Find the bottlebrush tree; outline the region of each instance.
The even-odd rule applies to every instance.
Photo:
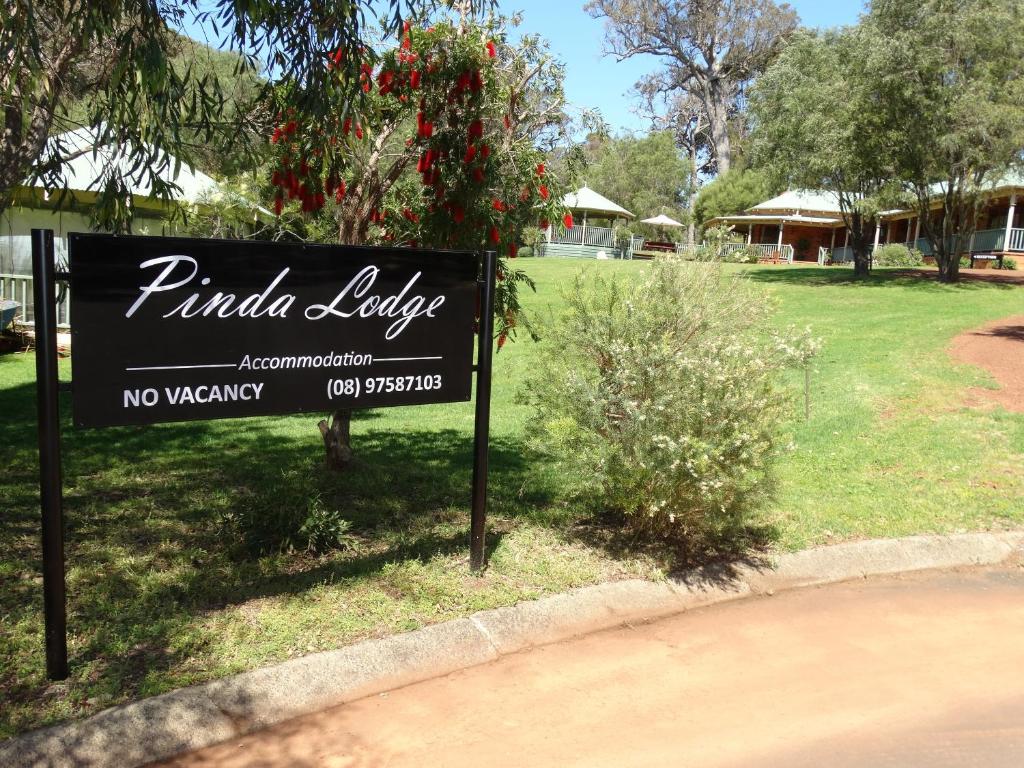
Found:
[[[560,203],[565,189],[546,169],[546,143],[564,135],[566,119],[563,109],[562,70],[536,38],[526,38],[515,48],[505,43],[503,28],[463,22],[457,25],[444,20],[426,28],[406,24],[398,45],[359,67],[362,97],[358,104],[347,100],[341,81],[351,69],[347,57],[363,55],[359,51],[337,50],[326,56],[325,66],[339,73],[337,112],[306,114],[289,100],[293,88],[285,82],[278,91],[278,122],[272,131],[274,208],[278,214],[293,205],[309,216],[332,214],[337,222],[339,243],[496,250],[499,256],[494,325],[499,349],[521,329],[530,330],[517,295],[522,286],[534,287],[528,276],[511,264],[526,227],[570,226]],[[351,459],[348,431],[349,412],[335,412],[330,428],[321,421],[330,466],[340,468]]]

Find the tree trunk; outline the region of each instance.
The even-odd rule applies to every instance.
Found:
[[[329,426],[326,419],[319,421],[318,426],[324,442],[326,463],[328,468],[334,471],[341,471],[350,463],[353,457],[353,452],[350,435],[350,427],[352,415],[352,409],[336,410],[332,415]]]
[[[864,243],[859,246],[855,246],[854,255],[854,278],[865,278],[869,276],[870,272],[870,250]]]
[[[731,164],[731,148],[728,127],[728,100],[725,93],[717,81],[711,81],[706,90],[704,99],[715,157],[717,171],[719,175],[723,174],[729,171]]]
[[[958,281],[960,262],[958,253],[945,253],[936,256],[936,260],[939,272],[939,281],[946,283],[953,283]]]

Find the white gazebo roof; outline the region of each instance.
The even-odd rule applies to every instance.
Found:
[[[674,227],[681,227],[685,225],[671,218],[664,214],[660,214],[657,216],[642,220],[640,223],[659,226]]]
[[[623,217],[631,219],[636,217],[632,213],[586,186],[564,196],[562,203],[565,207],[573,211],[595,214],[599,216]]]

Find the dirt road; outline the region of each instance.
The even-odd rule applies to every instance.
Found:
[[[842,584],[729,603],[640,626],[622,628],[504,658],[493,663],[306,717],[163,764],[178,767],[398,768],[402,766],[575,766],[621,768],[628,766],[766,766],[852,768],[985,766],[991,768],[1024,766],[1024,568],[1010,567],[972,572],[936,573]]]

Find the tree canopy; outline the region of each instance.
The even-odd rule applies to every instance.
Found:
[[[647,86],[669,91],[679,91],[694,97],[703,108],[713,149],[713,159],[719,172],[727,172],[731,166],[730,118],[740,107],[748,83],[774,59],[786,38],[797,28],[797,13],[786,3],[778,4],[772,0],[714,0],[710,3],[690,0],[590,0],[585,7],[593,17],[607,19],[606,36],[610,51],[620,59],[646,54],[658,57],[664,64],[664,70]]]
[[[151,187],[155,196],[170,199],[175,187],[160,177],[170,166],[169,153],[181,160],[190,160],[190,142],[218,146],[220,152],[245,153],[249,127],[268,123],[272,115],[261,107],[271,82],[243,109],[231,114],[226,108],[235,81],[261,72],[297,83],[296,94],[306,111],[322,113],[335,107],[339,88],[357,113],[360,107],[359,62],[351,56],[341,64],[346,76],[339,79],[324,66],[337,51],[357,50],[378,33],[396,35],[402,27],[402,13],[416,17],[436,7],[432,0],[324,0],[265,0],[168,3],[161,0],[14,0],[0,4],[0,88],[4,101],[3,143],[0,147],[0,211],[9,204],[15,188],[29,178],[41,180],[50,190],[61,187],[61,173],[73,150],[47,138],[65,128],[78,127],[69,121],[67,105],[78,98],[86,126],[94,128],[96,145],[111,145],[129,158],[132,178]],[[230,77],[218,77],[191,61],[174,61],[181,44],[175,32],[189,21],[212,28],[220,47],[240,54]],[[124,229],[132,217],[124,176],[109,171],[97,180],[97,219],[108,228]],[[492,6],[491,0],[459,0],[469,10]]]
[[[726,173],[720,175],[702,187],[697,195],[694,205],[694,215],[698,224],[702,224],[708,220],[715,217],[739,213],[773,196],[782,190],[779,186],[773,185],[767,174],[758,170],[739,167],[735,167]]]
[[[596,191],[643,218],[663,213],[683,222],[688,218],[686,194],[690,172],[688,163],[681,154],[670,131],[657,131],[644,136],[592,137],[587,150],[588,165],[584,175],[586,183]]]
[[[922,235],[929,240],[943,280],[957,279],[960,253],[964,252],[976,227],[977,214],[992,184],[1012,166],[1021,163],[1024,144],[1024,7],[1010,0],[873,0],[864,23],[876,44],[868,63],[876,97],[875,109],[886,122],[880,136],[892,141],[893,174],[911,193],[920,215]]]

